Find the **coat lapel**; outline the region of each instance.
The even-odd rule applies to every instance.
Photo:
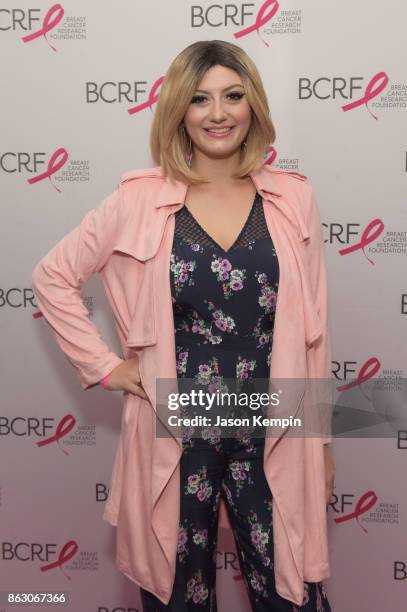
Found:
[[[316,307],[312,297],[310,280],[307,267],[304,260],[305,256],[305,247],[304,242],[310,239],[310,234],[302,213],[301,209],[291,201],[290,197],[272,187],[271,173],[280,174],[287,174],[280,170],[274,170],[264,166],[261,171],[252,175],[252,179],[266,204],[265,213],[269,231],[272,238],[279,229],[285,233],[286,242],[291,245],[291,252],[295,259],[299,278],[301,283],[297,291],[293,291],[292,299],[302,301],[305,330],[305,342],[309,348],[323,332]],[[272,229],[273,223],[272,205],[278,210],[283,221],[278,229],[276,225]],[[280,262],[290,255],[281,251],[277,254]],[[291,173],[301,180],[306,180],[307,176],[295,172]]]

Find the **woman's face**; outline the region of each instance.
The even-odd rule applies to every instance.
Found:
[[[198,150],[203,154],[211,158],[217,158],[228,157],[240,149],[241,143],[245,139],[251,123],[251,109],[247,101],[242,81],[238,73],[224,66],[216,65],[208,70],[199,84],[184,118],[185,125],[187,132],[191,138],[194,151]]]

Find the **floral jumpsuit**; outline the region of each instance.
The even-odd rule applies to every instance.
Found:
[[[261,195],[256,193],[249,215],[239,235],[230,249],[225,252],[200,225],[185,205],[175,213],[175,228],[170,270],[175,335],[177,379],[192,378],[196,386],[210,392],[224,387],[224,379],[232,379],[244,385],[253,378],[269,379],[274,320],[279,278],[278,260],[266,223]],[[234,535],[241,573],[254,612],[332,612],[322,583],[304,583],[304,599],[300,607],[281,597],[276,591],[273,566],[272,495],[263,470],[264,437],[251,437],[243,428],[233,437],[220,436],[219,427],[207,426],[194,438],[194,427],[183,428],[183,453],[181,459],[181,504],[176,572],[172,595],[166,606],[150,592],[140,589],[144,612],[168,611],[173,612],[217,611],[215,583],[216,579],[218,513],[220,497],[223,493]]]

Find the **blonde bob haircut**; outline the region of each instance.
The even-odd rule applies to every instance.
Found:
[[[271,119],[267,98],[260,75],[254,63],[242,48],[232,43],[220,40],[197,41],[188,46],[175,57],[166,74],[162,84],[150,132],[150,145],[152,157],[156,165],[160,165],[163,176],[190,184],[208,183],[208,181],[191,170],[186,161],[186,153],[188,146],[186,130],[182,129],[183,118],[199,85],[207,70],[216,65],[220,65],[236,71],[241,78],[248,103],[251,108],[252,120],[246,139],[246,146],[241,151],[241,160],[235,178],[242,178],[259,169],[263,165],[266,148],[275,141],[275,130]]]

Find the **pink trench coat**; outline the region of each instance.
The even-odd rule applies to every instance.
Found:
[[[38,263],[32,275],[33,289],[41,312],[52,328],[59,345],[75,368],[82,388],[86,389],[96,384],[123,360],[108,349],[88,313],[81,296],[81,285],[99,271],[112,310],[125,359],[138,355],[141,380],[149,400],[125,392],[120,435],[103,519],[117,527],[117,566],[123,574],[167,604],[172,592],[176,563],[180,502],[180,461],[183,440],[173,437],[155,437],[156,378],[176,379],[176,361],[172,305],[169,276],[170,258],[175,224],[174,213],[184,205],[187,185],[178,181],[173,183],[162,177],[161,167],[124,173],[117,189],[95,208]],[[312,188],[304,175],[264,166],[250,176],[262,198],[268,227],[273,239],[280,267],[280,275],[270,369],[270,378],[330,378],[331,368],[326,270],[320,216]],[[273,523],[276,587],[279,595],[299,605],[303,602],[303,581],[316,582],[329,577],[323,444],[331,441],[329,430],[324,438],[296,437],[266,438],[264,461],[265,474],[273,496]],[[221,506],[221,524],[227,523],[225,507]]]

